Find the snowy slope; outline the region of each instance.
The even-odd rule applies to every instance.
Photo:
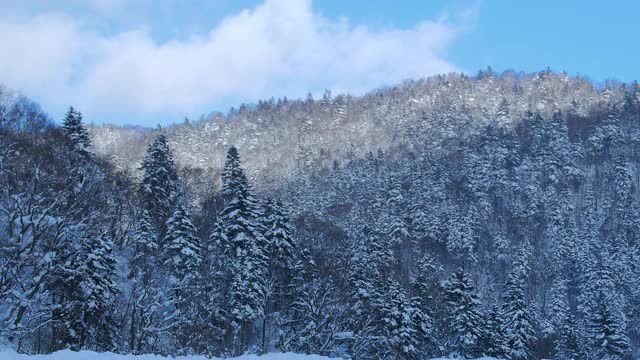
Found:
[[[0,351],[0,360],[167,360],[171,359],[190,360],[210,360],[203,356],[187,356],[171,358],[158,355],[124,355],[109,353],[99,353],[88,351],[75,352],[68,350],[64,350],[45,355],[29,355],[19,354],[12,350]],[[235,358],[235,360],[325,360],[329,358],[317,355],[307,355],[288,353],[273,353],[261,356],[253,355],[247,355]]]

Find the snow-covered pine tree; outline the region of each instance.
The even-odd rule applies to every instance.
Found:
[[[174,314],[171,323],[172,328],[171,335],[175,338],[177,345],[177,354],[191,354],[195,349],[193,343],[196,339],[203,326],[200,322],[207,314],[202,313],[202,306],[196,300],[196,295],[200,295],[200,287],[205,284],[202,276],[203,252],[200,240],[196,235],[197,230],[191,221],[191,215],[184,203],[180,200],[175,211],[167,221],[167,231],[164,241],[165,246],[163,257],[163,262],[167,272],[169,284],[171,304],[174,308]]]
[[[51,298],[49,308],[51,312],[51,341],[50,350],[55,351],[67,348],[79,351],[83,346],[81,336],[88,330],[84,328],[81,317],[83,312],[81,304],[86,300],[86,294],[80,286],[86,273],[83,269],[84,261],[80,255],[83,250],[85,240],[76,234],[81,234],[82,229],[68,225],[63,228],[64,234],[55,248],[51,248],[50,251],[56,251],[55,256],[51,260],[51,269],[45,278],[44,287]]]
[[[446,319],[445,315],[446,311],[446,306],[443,289],[440,278],[444,270],[432,257],[427,254],[418,262],[417,270],[412,281],[412,286],[416,299],[416,306],[421,310],[425,323],[430,324],[429,336],[431,341],[422,344],[421,352],[426,352],[436,356],[442,355],[436,349],[436,344],[440,344],[446,335],[443,331]]]
[[[51,297],[51,323],[52,327],[51,348],[55,350],[69,348],[76,350],[85,349],[106,351],[114,350],[117,339],[115,331],[115,306],[118,289],[114,281],[115,271],[115,260],[112,254],[112,242],[108,234],[98,233],[96,229],[81,223],[67,226],[64,230],[65,235],[56,255],[51,262],[51,270],[45,279],[45,286]]]
[[[207,243],[201,246],[202,258],[197,274],[189,279],[188,286],[189,291],[187,309],[181,311],[188,338],[183,339],[182,353],[205,354],[209,356],[218,357],[228,354],[229,348],[225,342],[229,337],[227,305],[225,301],[227,292],[228,269],[225,263],[227,244],[220,222],[216,221]]]
[[[450,219],[448,226],[447,250],[463,264],[477,261],[474,250],[477,243],[477,227],[478,215],[475,206],[470,206],[467,211]]]
[[[137,223],[132,236],[133,255],[129,265],[130,269],[129,278],[131,282],[131,290],[130,301],[131,307],[128,317],[127,342],[128,350],[132,353],[142,353],[150,350],[148,340],[159,337],[156,329],[160,328],[159,324],[162,299],[165,295],[159,278],[155,276],[156,270],[160,266],[159,255],[158,236],[147,210],[143,210],[140,218]]]
[[[499,125],[504,126],[510,123],[511,121],[510,113],[509,104],[506,99],[506,98],[503,97],[500,101],[500,103],[496,112],[495,117]]]
[[[160,249],[163,251],[163,241],[166,230],[166,222],[173,213],[177,198],[177,187],[178,178],[172,152],[169,147],[165,135],[159,134],[148,147],[146,154],[142,162],[141,169],[144,171],[141,186],[141,194],[144,208],[148,211],[151,219],[158,232]]]
[[[158,237],[155,228],[154,229],[148,210],[143,210],[140,218],[136,226],[132,235],[132,244],[134,251],[132,259],[130,263],[130,278],[141,278],[147,276],[157,262],[158,250]]]
[[[409,299],[404,291],[398,282],[390,279],[386,283],[384,296],[381,297],[382,302],[378,305],[381,309],[382,324],[381,343],[384,354],[382,358],[389,359],[418,359],[420,352],[421,342],[427,342],[427,337],[430,331],[430,325],[421,310],[416,306],[417,304]]]
[[[294,277],[289,290],[289,294],[293,299],[288,309],[277,316],[278,330],[278,341],[277,348],[285,353],[290,351],[311,354],[329,355],[335,350],[338,340],[338,326],[341,312],[334,298],[335,289],[331,284],[321,281],[316,264],[308,249],[304,248],[298,253],[294,268]]]
[[[625,137],[623,136],[620,124],[619,111],[615,106],[609,106],[607,116],[594,130],[587,142],[596,157],[600,160],[615,155],[620,147],[624,142]]]
[[[266,217],[265,221],[266,225],[266,230],[265,235],[267,246],[267,254],[269,258],[270,270],[271,274],[277,279],[279,287],[283,290],[288,286],[291,280],[293,268],[295,264],[295,256],[296,246],[293,237],[293,229],[287,212],[281,200],[274,201],[270,198],[264,203]],[[281,290],[280,292],[282,296],[285,293]],[[286,307],[286,302],[281,304]],[[284,301],[285,299],[279,298]]]
[[[85,325],[85,330],[81,335],[81,341],[86,349],[92,349],[96,351],[115,351],[118,341],[118,334],[116,334],[116,325],[115,307],[119,290],[115,281],[116,269],[116,261],[113,255],[113,242],[109,234],[103,233],[97,236],[87,237],[83,239],[82,253],[85,263],[80,269],[85,273],[80,283],[80,287],[84,290],[85,296],[83,307],[82,321]]]
[[[509,348],[508,359],[513,360],[529,360],[534,359],[533,347],[536,340],[534,328],[529,316],[529,310],[524,295],[524,281],[521,276],[522,272],[516,269],[510,276],[506,286],[506,291],[503,297],[502,311],[504,331],[507,336],[507,347]]]
[[[77,154],[86,159],[92,157],[93,153],[91,149],[91,140],[89,134],[82,121],[82,114],[74,109],[73,107],[70,107],[63,120],[62,129],[71,141],[72,147]]]
[[[64,188],[59,194],[63,199],[58,215],[57,224],[60,237],[54,236],[45,247],[48,254],[49,271],[41,280],[49,298],[51,333],[51,342],[50,349],[71,348],[75,349],[114,350],[117,342],[116,334],[115,309],[116,300],[119,290],[114,280],[116,265],[116,261],[113,255],[113,227],[107,226],[111,216],[110,212],[100,207],[107,205],[104,201],[106,197],[105,172],[93,160],[89,135],[82,122],[82,115],[71,108],[63,122],[63,129],[71,144],[71,149],[64,153],[65,169],[59,169],[66,175]]]
[[[509,353],[509,349],[507,345],[507,336],[504,330],[502,315],[498,306],[493,306],[485,317],[485,327],[481,343],[482,352],[485,356],[489,356],[498,359],[505,359]]]
[[[450,351],[464,358],[473,358],[481,355],[482,351],[481,347],[482,333],[484,326],[484,320],[480,310],[480,301],[476,292],[475,287],[472,281],[462,269],[457,269],[444,285],[448,307],[448,325],[450,336],[448,343],[448,347]]]
[[[325,91],[322,98],[320,103],[321,107],[321,109],[325,114],[329,114],[330,113],[333,101],[331,91],[326,89],[325,90]]]
[[[598,297],[603,288],[610,289],[613,285],[613,276],[610,272],[607,260],[608,256],[605,252],[602,241],[600,237],[597,221],[597,209],[594,194],[590,187],[585,194],[583,214],[583,221],[582,228],[580,232],[580,247],[579,251],[581,260],[580,265],[580,292],[577,298],[578,302],[578,311],[581,315],[580,319],[587,319],[597,308]]]
[[[274,201],[271,196],[267,196],[262,202],[263,210],[262,214],[264,227],[265,253],[268,259],[267,275],[271,290],[265,293],[265,312],[262,327],[262,340],[263,352],[267,352],[267,343],[266,336],[270,323],[272,313],[287,309],[291,300],[289,293],[295,262],[295,244],[292,237],[293,232],[287,212],[280,200]]]
[[[388,190],[386,194],[387,198],[385,202],[386,214],[381,220],[382,224],[381,225],[384,236],[389,237],[391,245],[401,245],[408,236],[409,235],[408,226],[405,221],[404,200],[401,187],[397,179],[393,179],[393,183]]]
[[[165,249],[164,247],[163,262],[168,269],[170,274],[175,278],[177,283],[188,277],[197,277],[203,256],[200,240],[196,235],[197,230],[191,221],[191,216],[189,211],[185,205],[180,202],[173,214],[167,221],[167,232],[164,239]]]
[[[614,220],[617,227],[616,231],[620,232],[622,227],[625,223],[626,218],[632,214],[629,211],[632,205],[633,183],[632,178],[629,172],[627,161],[624,155],[620,154],[616,159],[614,166],[614,189],[615,189],[613,201],[614,201]]]
[[[236,335],[236,353],[242,353],[248,345],[249,338],[253,329],[251,322],[263,316],[264,310],[265,287],[267,264],[266,249],[261,246],[267,243],[262,234],[259,219],[260,214],[253,191],[242,168],[240,159],[236,146],[231,146],[228,151],[224,169],[222,174],[223,180],[223,187],[222,192],[225,199],[225,206],[220,215],[221,227],[228,245],[228,249],[225,254],[228,258],[224,261],[227,265],[229,288],[228,294],[229,312],[231,319],[231,324]]]
[[[554,359],[563,360],[565,359],[570,360],[582,360],[587,359],[587,351],[585,351],[579,332],[579,328],[574,316],[570,313],[566,313],[565,316],[560,325],[554,346]]]
[[[622,314],[616,314],[608,304],[605,296],[602,295],[598,310],[592,316],[589,331],[591,336],[592,346],[592,350],[598,359],[609,360],[616,360],[623,359],[628,350],[630,345],[629,340],[624,331],[621,318]]]
[[[640,111],[640,85],[637,80],[633,82],[627,89],[625,93],[624,110],[628,112],[636,112]]]
[[[385,280],[389,277],[393,256],[388,242],[369,229],[365,227],[362,231],[360,239],[353,247],[350,259],[349,282],[351,289],[349,309],[349,315],[347,319],[347,326],[353,334],[352,338],[349,344],[351,352],[355,358],[366,358],[380,352],[381,319],[381,313],[379,305],[383,300]]]
[[[68,163],[69,172],[66,181],[66,216],[71,216],[76,221],[84,220],[88,217],[93,215],[90,209],[96,204],[92,197],[95,195],[101,195],[100,190],[103,185],[104,175],[103,171],[97,165],[94,160],[94,155],[91,148],[91,142],[89,134],[82,121],[82,115],[71,107],[63,121],[63,125],[62,129],[70,141],[70,149],[65,159]]]

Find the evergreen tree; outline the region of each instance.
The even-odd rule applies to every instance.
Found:
[[[462,269],[458,269],[453,273],[451,278],[445,284],[445,288],[448,307],[448,323],[451,336],[449,343],[449,349],[453,352],[464,358],[473,358],[481,355],[482,351],[481,347],[482,333],[484,326],[484,320],[480,312],[480,302],[473,283],[466,273]]]
[[[446,305],[444,297],[444,291],[440,279],[441,275],[444,271],[431,256],[425,255],[418,264],[417,271],[415,277],[412,281],[412,286],[417,299],[416,305],[422,313],[425,323],[430,324],[430,331],[431,343],[424,343],[422,352],[433,352],[434,356],[441,355],[435,351],[434,346],[442,341],[445,336],[442,330],[445,326],[445,321]]]
[[[390,239],[391,244],[396,245],[401,245],[408,236],[408,227],[405,220],[404,201],[400,184],[398,184],[397,179],[387,192],[387,199],[385,204],[387,209],[386,214],[381,220],[382,233]]]
[[[484,355],[500,359],[505,359],[509,353],[509,349],[507,345],[507,335],[504,328],[501,313],[498,306],[493,306],[486,316],[485,323],[485,328],[481,344],[482,351]]]
[[[153,276],[160,263],[158,258],[159,252],[158,237],[147,210],[143,210],[142,215],[133,233],[133,255],[130,265],[129,277],[131,281],[131,309],[129,315],[127,341],[129,351],[133,353],[141,353],[149,350],[149,340],[158,337],[157,331],[159,327],[159,305],[165,295],[161,288],[159,279]]]
[[[636,112],[640,111],[640,85],[637,81],[633,81],[633,83],[627,89],[625,93],[624,110],[628,112]]]
[[[82,114],[74,109],[73,107],[70,107],[63,120],[62,128],[71,141],[74,150],[82,157],[86,159],[93,155],[91,148],[91,142],[89,134],[82,121]]]
[[[501,124],[505,124],[510,122],[510,114],[509,105],[506,99],[503,97],[500,102],[500,103],[496,112],[496,118],[500,125]]]
[[[330,355],[338,344],[338,322],[340,315],[338,307],[333,297],[333,293],[336,289],[319,278],[317,266],[308,249],[304,248],[298,255],[294,269],[294,277],[289,291],[293,299],[286,312],[282,313],[277,319],[279,330],[278,342],[277,346],[280,351],[286,352],[290,351],[311,354]]]
[[[222,230],[227,243],[226,264],[228,270],[229,284],[228,296],[229,310],[234,330],[238,336],[239,343],[235,351],[240,352],[245,350],[250,335],[251,321],[263,316],[264,311],[265,287],[265,282],[267,259],[264,246],[266,242],[263,237],[259,223],[259,212],[252,189],[241,166],[238,150],[232,146],[228,151],[223,175],[223,188],[222,192],[225,198],[225,206],[220,215]]]
[[[622,359],[628,351],[629,345],[629,338],[625,335],[623,327],[620,322],[620,315],[616,315],[605,301],[602,301],[598,310],[592,317],[589,331],[590,330],[594,354],[600,359],[611,360],[618,359]]]
[[[615,106],[609,106],[607,117],[595,129],[589,138],[588,142],[595,155],[601,158],[610,156],[616,154],[620,147],[624,142],[625,137],[622,133],[618,111]]]
[[[150,271],[151,271],[157,260],[156,257],[158,253],[158,246],[157,241],[158,237],[147,210],[143,210],[142,215],[134,231],[133,236],[132,243],[134,250],[133,258],[130,263],[130,277],[133,278],[140,276],[144,277]]]
[[[427,337],[430,332],[430,325],[421,310],[416,306],[416,302],[408,299],[400,284],[393,280],[389,280],[386,285],[385,293],[383,297],[383,301],[380,305],[382,314],[382,345],[385,350],[387,358],[392,359],[417,359],[419,355],[420,343],[426,341]]]
[[[190,214],[186,206],[180,204],[167,222],[167,233],[164,240],[165,245],[164,254],[164,263],[169,269],[171,275],[179,281],[189,276],[193,276],[197,273],[202,262],[202,250],[200,240],[196,235],[197,231],[190,218]]]
[[[94,156],[91,147],[91,141],[88,133],[82,121],[82,115],[71,107],[63,120],[63,125],[62,129],[67,136],[71,143],[71,148],[67,158],[68,162],[69,172],[66,182],[66,203],[67,211],[66,215],[73,217],[75,221],[82,221],[91,216],[91,209],[96,205],[92,203],[94,195],[101,195],[98,190],[103,186],[104,176],[102,171],[93,160]]]
[[[177,197],[177,173],[172,153],[167,143],[166,137],[160,133],[147,148],[147,152],[142,162],[141,170],[144,172],[141,187],[142,198],[144,207],[149,213],[151,219],[158,232],[161,240],[165,237],[167,220],[173,213]],[[162,240],[160,243],[161,251],[164,246]]]
[[[265,252],[268,258],[268,276],[272,285],[273,290],[266,293],[265,304],[265,312],[262,328],[263,340],[262,338],[263,352],[266,352],[267,343],[266,336],[271,315],[272,312],[287,309],[292,299],[289,292],[294,270],[295,260],[294,254],[295,248],[295,244],[292,237],[293,231],[287,213],[282,204],[281,200],[275,201],[270,197],[267,197],[263,204],[263,217],[265,225]]]
[[[383,302],[384,290],[384,281],[389,275],[391,264],[393,257],[388,243],[365,226],[362,232],[360,240],[355,244],[350,258],[349,281],[351,289],[349,311],[350,315],[347,320],[347,326],[353,331],[353,336],[349,345],[353,356],[357,358],[364,358],[380,352],[381,320],[381,314],[379,304]]]
[[[280,199],[274,202],[272,199],[266,201],[265,206],[268,209],[265,211],[266,231],[265,236],[267,244],[267,252],[274,271],[280,272],[279,277],[285,282],[291,275],[295,260],[294,256],[296,248],[292,235],[293,231],[288,214]]]
[[[533,347],[536,340],[534,329],[530,320],[528,307],[525,301],[523,286],[523,280],[517,271],[511,274],[507,283],[506,292],[503,297],[503,307],[502,309],[504,321],[503,325],[507,336],[507,346],[509,349],[508,359],[513,360],[529,360],[534,358],[533,351]]]
[[[84,278],[80,284],[85,293],[83,321],[88,331],[84,331],[80,335],[86,347],[100,351],[115,351],[117,343],[115,309],[117,297],[119,291],[115,282],[116,266],[116,261],[113,255],[113,243],[109,234],[104,233],[100,235],[84,239],[82,253],[85,257],[85,262],[81,268],[84,272]]]
[[[477,243],[477,237],[476,233],[477,229],[477,213],[474,206],[471,206],[466,214],[456,216],[450,220],[447,242],[447,248],[450,253],[459,259],[464,263],[468,261],[473,262],[477,261],[474,250]]]
[[[615,192],[613,201],[615,205],[614,210],[615,221],[617,225],[621,227],[624,224],[632,204],[633,184],[632,178],[627,168],[627,162],[624,155],[619,155],[614,166],[614,184]],[[621,231],[619,228],[617,231]]]
[[[578,325],[572,314],[565,314],[565,316],[561,323],[555,343],[555,351],[554,358],[560,360],[577,360],[586,359],[587,356],[580,338]]]
[[[84,262],[80,254],[84,249],[85,240],[73,235],[80,233],[81,229],[71,232],[71,226],[64,228],[65,232],[59,247],[55,248],[58,255],[51,260],[51,270],[46,278],[45,288],[51,298],[51,350],[55,351],[67,348],[78,351],[83,347],[82,337],[88,330],[82,324],[83,304],[88,294],[82,290],[81,283],[85,278],[86,273],[83,268]]]
[[[114,350],[116,345],[114,307],[118,290],[114,281],[115,271],[115,260],[112,255],[112,242],[106,234],[97,234],[83,224],[66,228],[65,242],[61,243],[60,254],[53,259],[51,272],[46,279],[47,290],[51,294],[52,316],[52,350],[68,348],[76,350],[87,349],[106,351]]]

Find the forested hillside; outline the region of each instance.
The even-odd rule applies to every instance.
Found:
[[[507,72],[498,76],[489,69],[472,78],[456,73],[406,82],[400,85],[374,91],[359,97],[341,94],[333,95],[328,91],[317,100],[309,93],[304,100],[270,99],[251,105],[243,104],[225,115],[213,113],[196,121],[187,119],[178,124],[159,130],[111,126],[90,126],[96,154],[108,158],[120,169],[137,169],[144,155],[146,147],[159,133],[165,134],[174,151],[176,162],[187,174],[205,172],[205,179],[219,178],[225,159],[226,148],[236,145],[241,151],[250,176],[259,190],[270,190],[280,185],[282,181],[302,173],[321,172],[325,174],[333,167],[333,160],[348,157],[364,157],[367,153],[381,149],[387,151],[402,149],[417,151],[426,147],[437,149],[492,122],[510,124],[525,117],[528,110],[549,119],[556,111],[584,117],[609,103],[623,103],[625,89],[614,83],[598,88],[586,79],[546,71],[530,74]],[[193,185],[203,193],[210,182],[198,183],[196,175]],[[222,183],[218,181],[213,189],[219,190]]]
[[[45,353],[63,349],[182,355],[228,356],[246,353],[293,352],[362,359],[423,359],[452,356],[471,358],[487,356],[503,359],[625,359],[640,356],[640,137],[640,86],[636,83],[594,85],[588,80],[545,71],[533,74],[495,74],[489,70],[472,77],[455,74],[413,81],[358,97],[326,94],[321,100],[270,100],[198,121],[157,130],[86,126],[81,114],[72,108],[57,127],[36,104],[3,88],[0,92],[0,340],[25,353]]]

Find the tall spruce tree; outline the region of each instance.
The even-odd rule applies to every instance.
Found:
[[[578,360],[587,359],[587,351],[585,351],[579,332],[579,328],[575,318],[572,314],[566,314],[560,325],[554,347],[554,358],[559,360],[563,359],[572,360]]]
[[[164,239],[165,247],[163,256],[165,265],[169,269],[169,273],[179,282],[188,277],[196,277],[203,260],[202,248],[200,240],[197,236],[197,230],[191,220],[191,216],[189,211],[185,205],[179,204],[171,217],[167,222],[167,232]]]
[[[509,353],[509,349],[507,345],[507,335],[504,330],[502,315],[498,306],[493,306],[490,311],[486,314],[485,321],[485,329],[484,329],[481,348],[484,355],[500,359],[505,359]]]
[[[380,337],[383,330],[381,322],[381,310],[380,305],[383,301],[385,281],[389,275],[393,258],[389,242],[366,227],[362,231],[360,239],[354,244],[350,258],[349,278],[348,279],[351,290],[349,302],[349,313],[346,326],[352,331],[353,335],[349,344],[351,352],[355,358],[367,358],[382,351]]]
[[[88,132],[83,123],[82,114],[74,109],[73,107],[70,107],[63,120],[62,128],[71,141],[74,150],[82,157],[87,158],[93,155],[91,148],[91,140]]]
[[[628,351],[630,344],[629,339],[624,332],[621,316],[623,314],[615,314],[603,295],[598,310],[592,316],[589,330],[591,335],[592,347],[593,352],[599,359],[610,360],[622,359]]]
[[[268,195],[263,202],[263,219],[264,225],[265,253],[268,259],[267,277],[270,291],[266,291],[265,306],[262,328],[262,351],[266,353],[268,345],[266,337],[270,323],[272,313],[287,309],[292,299],[289,293],[290,287],[292,281],[295,262],[295,244],[292,237],[293,232],[287,212],[284,208],[281,200],[275,201]]]
[[[116,331],[116,319],[114,314],[117,297],[119,290],[115,281],[116,269],[116,261],[113,255],[113,241],[108,233],[101,234],[83,239],[82,252],[84,263],[80,268],[84,273],[80,285],[85,293],[84,298],[82,321],[87,329],[80,334],[83,347],[100,351],[114,351],[118,342]]]
[[[266,249],[269,259],[270,271],[277,280],[282,290],[288,286],[291,280],[293,268],[295,264],[295,256],[296,246],[293,237],[293,229],[286,209],[285,209],[281,200],[274,201],[269,197],[265,202],[265,218],[266,230],[264,236],[266,240]]]
[[[426,342],[430,331],[430,325],[422,312],[417,306],[417,302],[409,298],[398,282],[389,279],[385,288],[385,293],[382,298],[382,302],[378,305],[381,309],[382,331],[381,342],[387,359],[418,359],[420,352],[421,342]]]
[[[481,355],[482,351],[481,347],[482,333],[484,326],[484,320],[480,310],[480,302],[474,285],[472,281],[462,269],[458,269],[452,275],[445,285],[446,297],[448,305],[448,321],[450,338],[448,346],[451,352],[455,353],[464,358],[472,358]]]
[[[196,235],[197,230],[191,221],[191,214],[181,200],[172,216],[167,220],[167,231],[164,242],[165,246],[163,257],[165,267],[169,276],[169,285],[170,289],[169,298],[174,311],[173,317],[170,322],[171,332],[176,341],[177,353],[182,354],[191,354],[198,349],[202,352],[202,344],[197,342],[199,333],[205,325],[201,322],[208,317],[202,304],[199,303],[202,287],[204,283],[202,278],[203,252],[200,240]]]
[[[161,264],[159,255],[158,236],[147,210],[143,210],[140,218],[137,223],[132,236],[133,255],[130,264],[129,278],[131,282],[131,295],[130,299],[131,307],[128,318],[127,340],[128,350],[135,354],[149,351],[148,339],[152,339],[158,336],[156,331],[159,327],[161,298],[165,296],[160,286],[160,279],[154,276]]]
[[[229,285],[228,295],[229,311],[233,330],[236,335],[236,353],[245,351],[252,332],[252,321],[262,317],[264,313],[265,286],[267,266],[266,248],[262,247],[266,244],[259,221],[260,212],[252,189],[243,170],[237,149],[233,145],[228,151],[224,169],[222,174],[223,182],[222,192],[225,200],[225,206],[220,215],[222,230],[227,243],[226,262]]]
[[[440,280],[441,276],[444,271],[440,265],[429,255],[425,255],[419,262],[415,276],[412,282],[413,291],[416,298],[416,305],[421,311],[425,319],[424,321],[430,325],[430,329],[429,333],[430,341],[423,343],[421,352],[428,352],[435,356],[441,355],[436,349],[436,344],[440,343],[446,335],[443,331],[446,320],[446,310],[445,293]]]
[[[132,235],[132,244],[134,251],[132,259],[130,263],[130,278],[144,277],[152,270],[155,265],[159,264],[157,259],[158,253],[158,237],[147,210],[143,210],[140,218],[137,223]]]
[[[522,273],[516,269],[510,276],[506,287],[506,291],[503,297],[503,301],[502,310],[504,322],[504,330],[507,335],[507,346],[509,349],[508,359],[512,360],[527,360],[534,359],[533,348],[536,339],[533,325],[530,320],[528,307],[524,295]]]
[[[172,152],[169,147],[165,135],[159,134],[148,147],[146,154],[142,162],[141,169],[144,173],[142,178],[141,191],[142,199],[144,208],[149,212],[150,217],[160,236],[160,246],[162,251],[163,245],[163,239],[166,232],[166,222],[173,213],[177,198],[178,178]]]

